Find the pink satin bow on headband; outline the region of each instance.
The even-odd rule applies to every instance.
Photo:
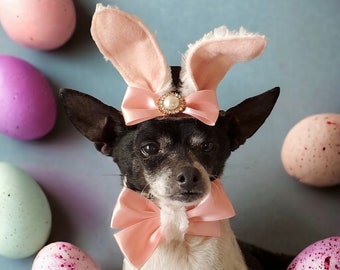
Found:
[[[175,92],[169,92],[163,95],[160,95],[149,90],[140,88],[128,87],[122,103],[122,111],[126,125],[132,125],[158,117],[182,113],[193,117],[208,125],[214,125],[219,115],[219,109],[215,90],[202,90],[193,93],[184,98],[179,94]]]
[[[118,244],[125,256],[139,270],[150,257],[158,246],[164,239],[161,228],[160,217],[161,209],[155,204],[141,195],[127,188],[123,188],[114,210],[112,220],[111,227],[115,229],[123,229],[114,235]],[[203,201],[193,208],[186,211],[187,216],[189,223],[187,234],[194,235],[216,237],[220,236],[220,221],[234,216],[235,212],[229,199],[225,192],[219,178],[211,183],[211,192]]]

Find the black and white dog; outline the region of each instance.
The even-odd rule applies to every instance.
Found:
[[[252,59],[262,51],[265,44],[264,37],[244,32],[238,33],[210,34],[189,50],[181,67],[167,67],[156,43],[146,26],[135,17],[111,7],[98,6],[92,24],[92,34],[98,46],[106,58],[113,63],[131,88],[142,89],[148,88],[160,97],[168,97],[168,93],[174,93],[173,99],[162,105],[158,102],[158,115],[137,122],[133,119],[128,123],[128,109],[122,112],[86,94],[74,90],[66,89],[61,90],[61,96],[67,116],[76,128],[86,137],[94,143],[96,148],[105,155],[113,157],[121,172],[123,186],[147,199],[160,209],[160,230],[163,238],[140,268],[158,270],[209,269],[224,270],[235,269],[239,270],[248,269],[244,258],[227,219],[220,221],[220,233],[218,237],[187,234],[189,223],[186,210],[200,203],[210,194],[212,184],[222,176],[225,163],[230,154],[255,133],[269,115],[279,95],[278,87],[257,96],[247,99],[238,105],[225,111],[218,110],[213,123],[207,123],[187,112],[184,107],[191,105],[189,98],[193,90],[210,89],[214,90],[232,64]],[[283,269],[271,254],[242,244],[251,269],[266,269],[263,265],[268,265],[268,269]],[[124,263],[124,269],[135,269],[128,257]],[[175,113],[165,112],[162,106],[171,108],[181,106]],[[137,107],[144,95],[139,95],[134,102]],[[113,25],[119,29],[113,30]]]

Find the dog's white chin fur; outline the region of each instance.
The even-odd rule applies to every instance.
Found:
[[[166,239],[157,248],[153,254],[141,269],[144,270],[208,270],[247,270],[244,260],[233,233],[230,227],[229,220],[225,220],[221,222],[221,237],[207,237],[186,235],[185,233],[189,225],[185,210],[185,207],[161,206],[161,220],[162,230]],[[135,269],[127,259],[124,260],[123,270],[133,270]]]

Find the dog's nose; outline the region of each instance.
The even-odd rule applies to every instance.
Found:
[[[183,188],[187,190],[188,191],[192,190],[200,179],[200,173],[197,168],[191,167],[183,167],[176,177],[176,179],[179,183],[181,188]]]

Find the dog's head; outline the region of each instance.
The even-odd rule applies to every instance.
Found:
[[[236,106],[226,111],[221,111],[215,126],[209,126],[194,118],[188,117],[164,117],[146,121],[132,126],[126,126],[121,112],[88,95],[73,90],[65,89],[60,92],[67,115],[75,127],[85,136],[95,144],[96,148],[104,154],[112,157],[121,170],[123,181],[126,186],[147,196],[151,196],[160,201],[171,201],[186,204],[192,204],[203,198],[210,190],[210,182],[221,176],[225,162],[231,152],[236,149],[255,133],[269,115],[279,95],[279,88],[275,88],[260,95],[248,99]]]
[[[87,95],[70,90],[62,90],[62,96],[67,115],[78,130],[94,143],[101,152],[112,157],[120,169],[126,186],[160,201],[179,202],[183,204],[194,204],[204,197],[210,190],[210,182],[221,176],[225,162],[231,151],[235,150],[260,127],[271,111],[279,94],[278,88],[249,99],[226,111],[219,111],[216,99],[216,88],[228,70],[236,63],[253,59],[262,53],[266,44],[264,36],[246,32],[243,28],[238,31],[230,31],[224,26],[217,28],[189,47],[182,59],[181,67],[170,68],[153,34],[143,22],[138,18],[115,8],[98,5],[92,21],[91,32],[93,38],[104,57],[114,65],[128,85],[128,90],[124,98],[121,112]]]

